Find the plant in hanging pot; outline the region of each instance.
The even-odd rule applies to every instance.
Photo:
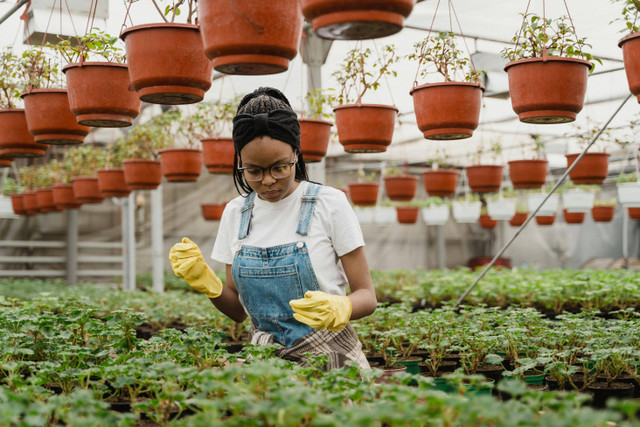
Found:
[[[469,68],[470,61],[461,50],[457,49],[455,35],[451,32],[441,32],[436,35],[429,34],[426,38],[414,45],[414,53],[407,56],[408,59],[418,61],[418,75],[424,78],[432,74],[440,74],[445,82],[418,84],[417,79],[410,93],[413,99],[414,110],[419,128],[425,138],[435,140],[451,140],[467,138],[471,137],[478,125],[483,93],[484,89],[479,82],[481,72],[473,67]]]
[[[58,209],[54,201],[52,191],[52,187],[55,181],[54,175],[53,175],[49,166],[47,165],[34,166],[35,189],[37,206],[40,213],[47,213],[63,209]]]
[[[502,56],[511,61],[504,67],[508,75],[510,97],[513,109],[521,122],[541,124],[566,123],[574,121],[577,115],[582,109],[586,92],[587,74],[593,67],[591,60],[602,62],[585,50],[590,47],[583,38],[577,37],[573,23],[565,16],[556,19],[542,18],[534,14],[524,14],[521,28],[513,38],[514,46],[503,49]]]
[[[305,163],[309,163],[320,162],[325,156],[331,136],[332,119],[333,115],[325,112],[325,106],[327,106],[332,98],[327,92],[320,87],[306,93],[304,101],[305,110],[302,116],[298,120],[300,124],[300,141],[302,153]]]
[[[487,213],[492,220],[505,220],[510,221],[514,216],[516,214],[517,202],[516,194],[512,191],[503,191],[497,195],[493,195],[486,198],[487,207]]]
[[[398,74],[389,68],[398,60],[394,45],[388,45],[383,47],[381,56],[370,65],[367,63],[372,51],[368,48],[357,48],[349,51],[337,71],[332,74],[336,79],[341,88],[340,93],[335,99],[339,104],[333,108],[335,115],[339,142],[343,145],[345,151],[351,153],[373,153],[386,151],[392,140],[398,109],[393,106],[378,104],[362,104],[362,98],[369,90],[374,91],[379,87],[380,81],[384,76],[394,76]]]
[[[377,204],[379,189],[379,182],[376,181],[377,175],[375,171],[373,171],[369,174],[365,173],[363,168],[360,168],[357,173],[357,182],[353,182],[348,184],[351,201],[355,206],[373,206]]]
[[[607,200],[597,199],[594,201],[594,205],[591,211],[592,219],[593,217],[594,222],[608,222],[612,221],[614,216],[617,203],[616,199]]]
[[[158,155],[157,147],[163,143],[157,141],[170,136],[160,134],[158,128],[154,126],[149,121],[144,123],[140,123],[132,127],[122,140],[123,146],[123,164],[126,184],[132,189],[155,189],[162,183],[162,175],[161,164],[158,159]]]
[[[466,193],[468,194],[460,197],[456,200],[452,201],[452,213],[454,220],[458,223],[477,223],[480,217],[482,205],[478,195]]]
[[[160,158],[162,175],[170,182],[193,182],[197,180],[201,172],[203,161],[202,150],[196,146],[200,144],[199,138],[195,138],[189,130],[181,116],[180,110],[170,109],[150,120],[150,125],[156,128],[154,131],[158,136],[156,145]]]
[[[55,47],[68,64],[62,70],[66,76],[70,108],[79,124],[96,127],[123,127],[130,126],[138,115],[140,110],[140,101],[135,91],[130,88],[129,73],[123,48],[116,45],[119,39],[94,28],[92,32],[77,39],[77,44],[68,39],[60,41]]]
[[[59,145],[74,145],[81,144],[89,131],[89,127],[79,124],[70,109],[68,93],[64,86],[64,80],[56,62],[51,53],[45,52],[44,48],[33,48],[22,53],[22,60],[21,75],[25,82],[25,91],[20,95],[24,101],[27,126],[35,141],[42,144]]]
[[[174,19],[182,14],[180,7],[184,1],[167,6],[161,16],[164,22],[138,25],[130,27],[121,32],[120,37],[124,41],[131,85],[138,94],[140,100],[151,103],[171,105],[196,103],[202,101],[206,92],[211,87],[212,67],[205,54],[199,27],[191,23],[195,17],[196,7],[196,0],[187,0],[188,13],[181,16],[186,16],[186,23],[176,23]],[[160,10],[156,0],[151,0],[159,12]]]
[[[629,88],[632,94],[639,98],[640,94],[640,28],[637,24],[637,17],[640,10],[640,3],[635,0],[610,0],[614,3],[622,3],[621,16],[615,21],[622,21],[624,25],[622,32],[628,33],[617,43],[622,50],[624,66],[625,71]],[[637,99],[640,103],[640,98]]]
[[[566,208],[564,209],[563,210],[563,217],[566,223],[569,224],[580,224],[584,222],[585,217],[585,213],[583,212],[569,212]]]
[[[27,126],[26,117],[20,96],[25,88],[25,81],[21,77],[18,70],[23,64],[19,57],[13,53],[11,48],[5,48],[0,53],[0,157],[10,159],[24,157],[40,157],[44,155],[47,146],[36,143]]]
[[[526,202],[518,201],[515,214],[509,222],[510,225],[514,227],[518,227],[522,225],[526,220],[528,216],[529,211],[527,207]]]
[[[52,189],[53,199],[57,207],[61,209],[79,209],[82,204],[76,199],[71,181],[73,177],[73,172],[75,168],[74,161],[75,159],[65,153],[60,161],[54,159],[49,163],[49,167],[52,171],[55,177],[56,182],[54,184]]]
[[[395,201],[410,201],[416,194],[418,178],[408,174],[403,174],[401,170],[394,164],[384,170],[384,176],[385,192],[390,200]]]
[[[493,229],[497,226],[498,222],[498,221],[494,219],[490,216],[486,207],[481,207],[480,217],[478,218],[478,222],[481,228],[487,229],[489,230]]]
[[[579,162],[569,173],[569,177],[574,184],[602,184],[608,175],[609,153],[606,152],[607,145],[613,142],[608,131],[604,130],[592,147],[594,147],[593,151],[586,152]],[[597,132],[599,131],[598,126],[592,126],[588,129],[584,129],[579,126],[575,126],[576,132],[572,135],[578,148],[578,152],[565,155],[567,159],[567,167],[570,167],[576,160],[585,147],[587,147]]]
[[[523,152],[522,159],[518,160],[508,161],[509,177],[515,189],[529,189],[540,188],[545,184],[546,180],[548,166],[548,162],[545,157],[545,145],[540,136],[534,134],[532,137],[534,145],[534,158],[528,158],[526,151],[528,144],[520,144]]]
[[[131,189],[126,183],[123,163],[125,152],[123,138],[120,138],[110,145],[107,150],[104,167],[97,170],[98,182],[100,192],[107,197],[126,197],[131,193]]]
[[[424,204],[418,201],[406,201],[404,202],[399,202],[395,203],[396,214],[398,223],[403,224],[415,224],[417,221],[420,207]]]
[[[468,184],[472,192],[479,193],[498,192],[502,184],[503,172],[503,165],[496,164],[502,151],[502,144],[498,141],[494,141],[491,145],[489,150],[492,154],[494,164],[481,164],[482,155],[485,151],[484,146],[480,144],[474,155],[473,153],[469,153],[474,159],[474,165],[465,167],[465,171]]]
[[[541,207],[536,214],[536,216],[548,216],[555,215],[558,209],[560,201],[560,197],[557,193],[551,194],[548,199],[544,201],[550,190],[550,188],[543,188],[542,192],[534,190],[527,192],[527,204],[529,212],[533,213],[540,205]]]
[[[3,196],[7,197],[11,197],[11,201],[13,210],[15,214],[20,215],[26,214],[23,202],[23,191],[22,187],[15,179],[10,177],[6,177],[3,181],[2,188],[2,192]]]
[[[623,207],[632,208],[640,208],[640,183],[637,178],[637,172],[626,174],[622,172],[616,179],[618,200]]]
[[[228,202],[220,202],[222,203],[201,204],[201,208],[203,217],[206,221],[219,221],[221,218],[224,210]]]
[[[23,193],[23,206],[26,215],[33,215],[39,213],[35,190],[36,181],[33,166],[22,166],[19,170],[20,181],[24,189]]]
[[[423,171],[423,182],[425,190],[430,197],[452,197],[455,193],[458,183],[459,171],[452,166],[448,166],[448,156],[445,150],[438,148],[435,152],[435,156],[431,161],[431,169]]]
[[[80,203],[103,203],[105,196],[100,192],[97,175],[97,170],[105,166],[106,156],[106,152],[100,147],[93,145],[83,145],[76,147],[71,147],[64,155],[64,161],[68,161],[71,165],[71,183],[76,201]]]
[[[569,182],[566,182],[558,188],[558,192],[561,196],[564,209],[569,213],[585,213],[590,212],[594,204],[595,196],[599,189],[599,186],[587,185],[575,185]]]
[[[427,225],[444,225],[448,221],[451,203],[439,197],[435,196],[427,198],[425,205],[421,210],[422,218]]]

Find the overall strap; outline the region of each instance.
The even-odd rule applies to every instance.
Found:
[[[308,233],[311,219],[317,200],[317,195],[322,187],[321,185],[309,182],[306,191],[302,198],[302,204],[296,233],[305,237]]]
[[[241,209],[241,220],[238,235],[238,239],[241,240],[247,237],[249,233],[251,219],[255,196],[257,192],[253,191],[246,198],[243,206]]]

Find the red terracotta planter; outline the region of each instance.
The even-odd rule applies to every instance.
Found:
[[[39,157],[43,156],[48,146],[36,143],[27,126],[26,115],[24,109],[0,109],[0,156],[8,158]]]
[[[241,2],[224,0],[201,0],[198,4],[199,23],[206,56],[210,59],[214,69],[225,74],[257,75],[279,73],[287,70],[289,63],[297,54],[302,33],[302,17],[299,0],[281,0],[277,1],[245,0]]]
[[[313,29],[320,37],[339,40],[355,40],[385,37],[399,32],[403,27],[403,20],[411,13],[413,6],[413,0],[351,0],[347,1],[337,0],[302,0],[302,12],[305,18],[311,25]]]
[[[136,92],[130,89],[129,72],[126,64],[89,62],[66,65],[63,70],[66,76],[70,108],[79,124],[96,127],[123,127],[130,126],[139,113],[140,107],[140,101]]]
[[[353,204],[357,206],[373,206],[377,203],[379,188],[379,183],[364,182],[348,183],[350,197]]]
[[[516,212],[516,213],[509,222],[510,225],[514,227],[518,227],[522,225],[526,220],[528,216],[528,213],[520,212]]]
[[[36,197],[36,201],[38,208],[39,213],[47,213],[55,211],[55,204],[53,199],[52,188],[46,189],[38,189],[35,191]]]
[[[555,221],[556,214],[552,214],[554,215],[542,216],[536,216],[535,219],[538,225],[543,226],[548,226],[552,225]]]
[[[54,202],[59,208],[66,209],[78,209],[81,207],[81,203],[77,201],[71,184],[66,185],[64,184],[54,184],[53,189],[53,196]]]
[[[81,176],[81,177],[72,177],[72,185],[75,198],[78,203],[86,204],[102,203],[105,198],[100,191],[97,176]]]
[[[478,125],[481,106],[483,89],[480,84],[465,82],[445,82],[425,84],[414,88],[409,92],[412,96],[415,114],[420,131],[422,131],[425,138],[433,140],[452,140],[470,138]]]
[[[583,212],[569,212],[565,209],[563,209],[563,215],[564,219],[567,224],[580,224],[584,221],[585,217],[585,213]]]
[[[174,105],[200,102],[211,85],[212,70],[210,62],[205,55],[199,28],[195,25],[172,23],[148,24],[133,26],[123,31],[120,37],[124,40],[127,56],[130,80],[133,87],[137,92],[140,100],[152,103]]]
[[[123,161],[125,177],[125,180],[128,186],[132,189],[155,189],[161,184],[162,180],[161,165],[160,161],[140,159],[128,159]]]
[[[161,166],[161,174],[170,182],[196,182],[201,172],[203,160],[201,149],[181,148],[168,148],[159,150]]]
[[[636,96],[640,103],[640,33],[634,33],[622,38],[617,45],[622,48],[624,66],[629,88],[632,94]]]
[[[205,220],[210,221],[219,221],[221,218],[224,210],[227,203],[209,204],[201,204],[202,214]]]
[[[628,212],[630,219],[636,220],[640,220],[640,208],[628,208]]]
[[[353,153],[363,153],[384,152],[391,143],[398,109],[392,106],[373,104],[350,104],[334,107],[338,137],[346,152]]]
[[[202,140],[203,161],[208,170],[209,173],[232,173],[235,154],[235,150],[232,138],[210,138]]]
[[[591,211],[592,217],[595,222],[609,222],[613,219],[615,212],[615,206],[594,206]]]
[[[25,191],[23,194],[23,203],[25,214],[29,215],[33,215],[38,213],[38,206],[35,191]]]
[[[493,192],[499,191],[502,182],[503,170],[503,165],[475,165],[465,167],[468,184],[472,192],[480,193]]]
[[[332,123],[324,120],[312,119],[307,119],[301,118],[299,121],[301,129],[300,144],[301,142],[301,149],[305,163],[310,163],[319,162],[325,157],[330,139]]]
[[[70,145],[81,144],[91,128],[79,124],[70,109],[67,91],[63,89],[35,89],[21,95],[24,100],[27,125],[30,133],[34,136],[35,141],[42,144],[59,145]]]
[[[540,189],[546,181],[548,162],[548,160],[532,159],[530,160],[516,160],[508,162],[510,179],[515,189]]]
[[[411,224],[416,223],[418,218],[419,208],[414,206],[399,206],[396,207],[397,219],[399,223],[404,224]]]
[[[459,173],[456,169],[438,169],[436,170],[427,170],[423,172],[423,181],[425,189],[429,196],[450,197],[454,195],[457,185]]]
[[[508,63],[505,67],[508,77],[510,95],[513,109],[521,122],[542,124],[565,123],[574,121],[577,115],[582,109],[586,92],[587,74],[591,64],[587,61],[576,58],[554,57],[549,56],[542,58],[527,58]]]
[[[0,157],[0,168],[10,167],[12,163],[13,159],[9,158]]]
[[[126,197],[131,193],[131,189],[127,184],[125,180],[125,173],[123,168],[109,168],[107,169],[100,169],[97,171],[98,185],[101,194],[106,197]]]
[[[393,201],[408,201],[414,198],[417,188],[418,178],[410,175],[400,175],[398,176],[388,176],[384,177],[385,191],[389,199]]]
[[[608,175],[608,169],[609,153],[591,153],[587,152],[569,174],[570,178],[574,184],[602,184]],[[572,165],[579,155],[579,153],[566,155],[567,161],[567,167]]]
[[[15,214],[20,215],[24,215],[27,213],[26,212],[23,201],[23,194],[19,193],[21,194],[16,193],[11,196],[12,203],[12,207]]]
[[[497,225],[498,221],[497,220],[493,220],[488,214],[481,214],[478,221],[480,226],[485,229],[494,229]]]

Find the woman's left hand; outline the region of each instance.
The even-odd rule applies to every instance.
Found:
[[[344,328],[350,320],[352,309],[350,298],[343,296],[332,295],[321,291],[307,291],[304,298],[289,301],[289,303],[293,310],[295,319],[315,329],[328,329],[335,332]]]

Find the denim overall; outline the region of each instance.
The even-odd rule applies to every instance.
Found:
[[[242,245],[236,254],[232,266],[233,280],[245,307],[257,330],[272,334],[278,342],[287,347],[291,346],[299,339],[311,333],[314,329],[294,319],[292,309],[289,304],[290,300],[303,298],[306,291],[319,290],[318,282],[312,267],[306,244],[301,241],[265,248]],[[306,237],[321,185],[309,183],[302,200],[302,204],[296,233]],[[247,197],[241,211],[241,218],[238,238],[242,240],[248,236],[256,192],[252,192]]]

